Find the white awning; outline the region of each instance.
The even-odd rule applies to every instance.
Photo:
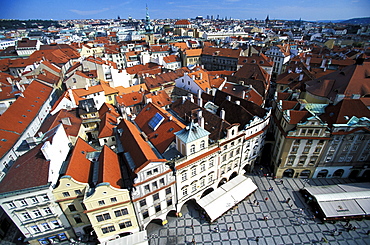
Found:
[[[327,218],[341,217],[354,216],[364,216],[365,214],[364,210],[361,207],[355,200],[340,200],[338,201],[333,201],[319,202],[319,204],[322,210]]]
[[[198,204],[206,211],[212,222],[238,203],[257,189],[257,187],[250,178],[239,175],[234,178],[199,200]]]

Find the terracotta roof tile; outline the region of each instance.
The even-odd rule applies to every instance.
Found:
[[[92,169],[92,162],[88,159],[87,158],[87,153],[89,152],[93,152],[97,151],[81,138],[79,137],[77,140],[71,155],[66,171],[65,175],[67,175],[82,183],[89,183]]]
[[[99,157],[99,174],[98,183],[110,183],[110,185],[116,188],[120,188],[123,187],[123,180],[122,178],[120,164],[118,159],[118,155],[108,147],[109,146],[104,145]]]

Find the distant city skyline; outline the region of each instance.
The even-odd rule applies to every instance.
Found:
[[[95,0],[85,1],[67,0],[61,1],[39,0],[18,0],[14,1],[3,1],[0,19],[52,19],[56,20],[71,19],[113,19],[119,16],[122,19],[126,19],[130,16],[135,19],[141,19],[145,18],[146,4],[149,9],[149,14],[152,19],[162,19],[166,18],[179,19],[195,18],[197,16],[210,16],[231,19],[265,19],[267,15],[272,19],[282,19],[289,20],[300,19],[309,21],[324,20],[344,20],[353,18],[370,17],[370,0],[297,0],[299,1],[285,0],[278,1],[272,0],[251,1],[235,0],[216,0],[212,1],[202,0],[197,1],[193,0],[183,1],[175,0],[163,1],[150,1],[146,0],[124,1],[112,0],[104,2]]]

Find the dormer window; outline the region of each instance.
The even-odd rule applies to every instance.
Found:
[[[193,145],[195,144],[191,145],[190,150],[190,154],[194,154],[195,152],[195,145]]]

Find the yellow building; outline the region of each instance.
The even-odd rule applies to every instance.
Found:
[[[56,201],[63,211],[74,230],[77,237],[83,239],[88,237],[92,230],[90,221],[85,213],[85,208],[83,202],[84,196],[89,187],[89,180],[91,168],[93,164],[90,157],[93,157],[96,150],[88,144],[82,139],[78,138],[74,149],[72,153],[66,170],[62,177],[61,177],[57,186],[53,191]]]
[[[123,181],[119,162],[117,154],[105,145],[102,150],[98,159],[97,182],[96,187],[85,193],[84,204],[86,208],[86,213],[96,233],[98,239],[101,243],[116,239],[122,236],[139,232],[139,228],[137,223],[135,214],[128,190],[123,188]]]

